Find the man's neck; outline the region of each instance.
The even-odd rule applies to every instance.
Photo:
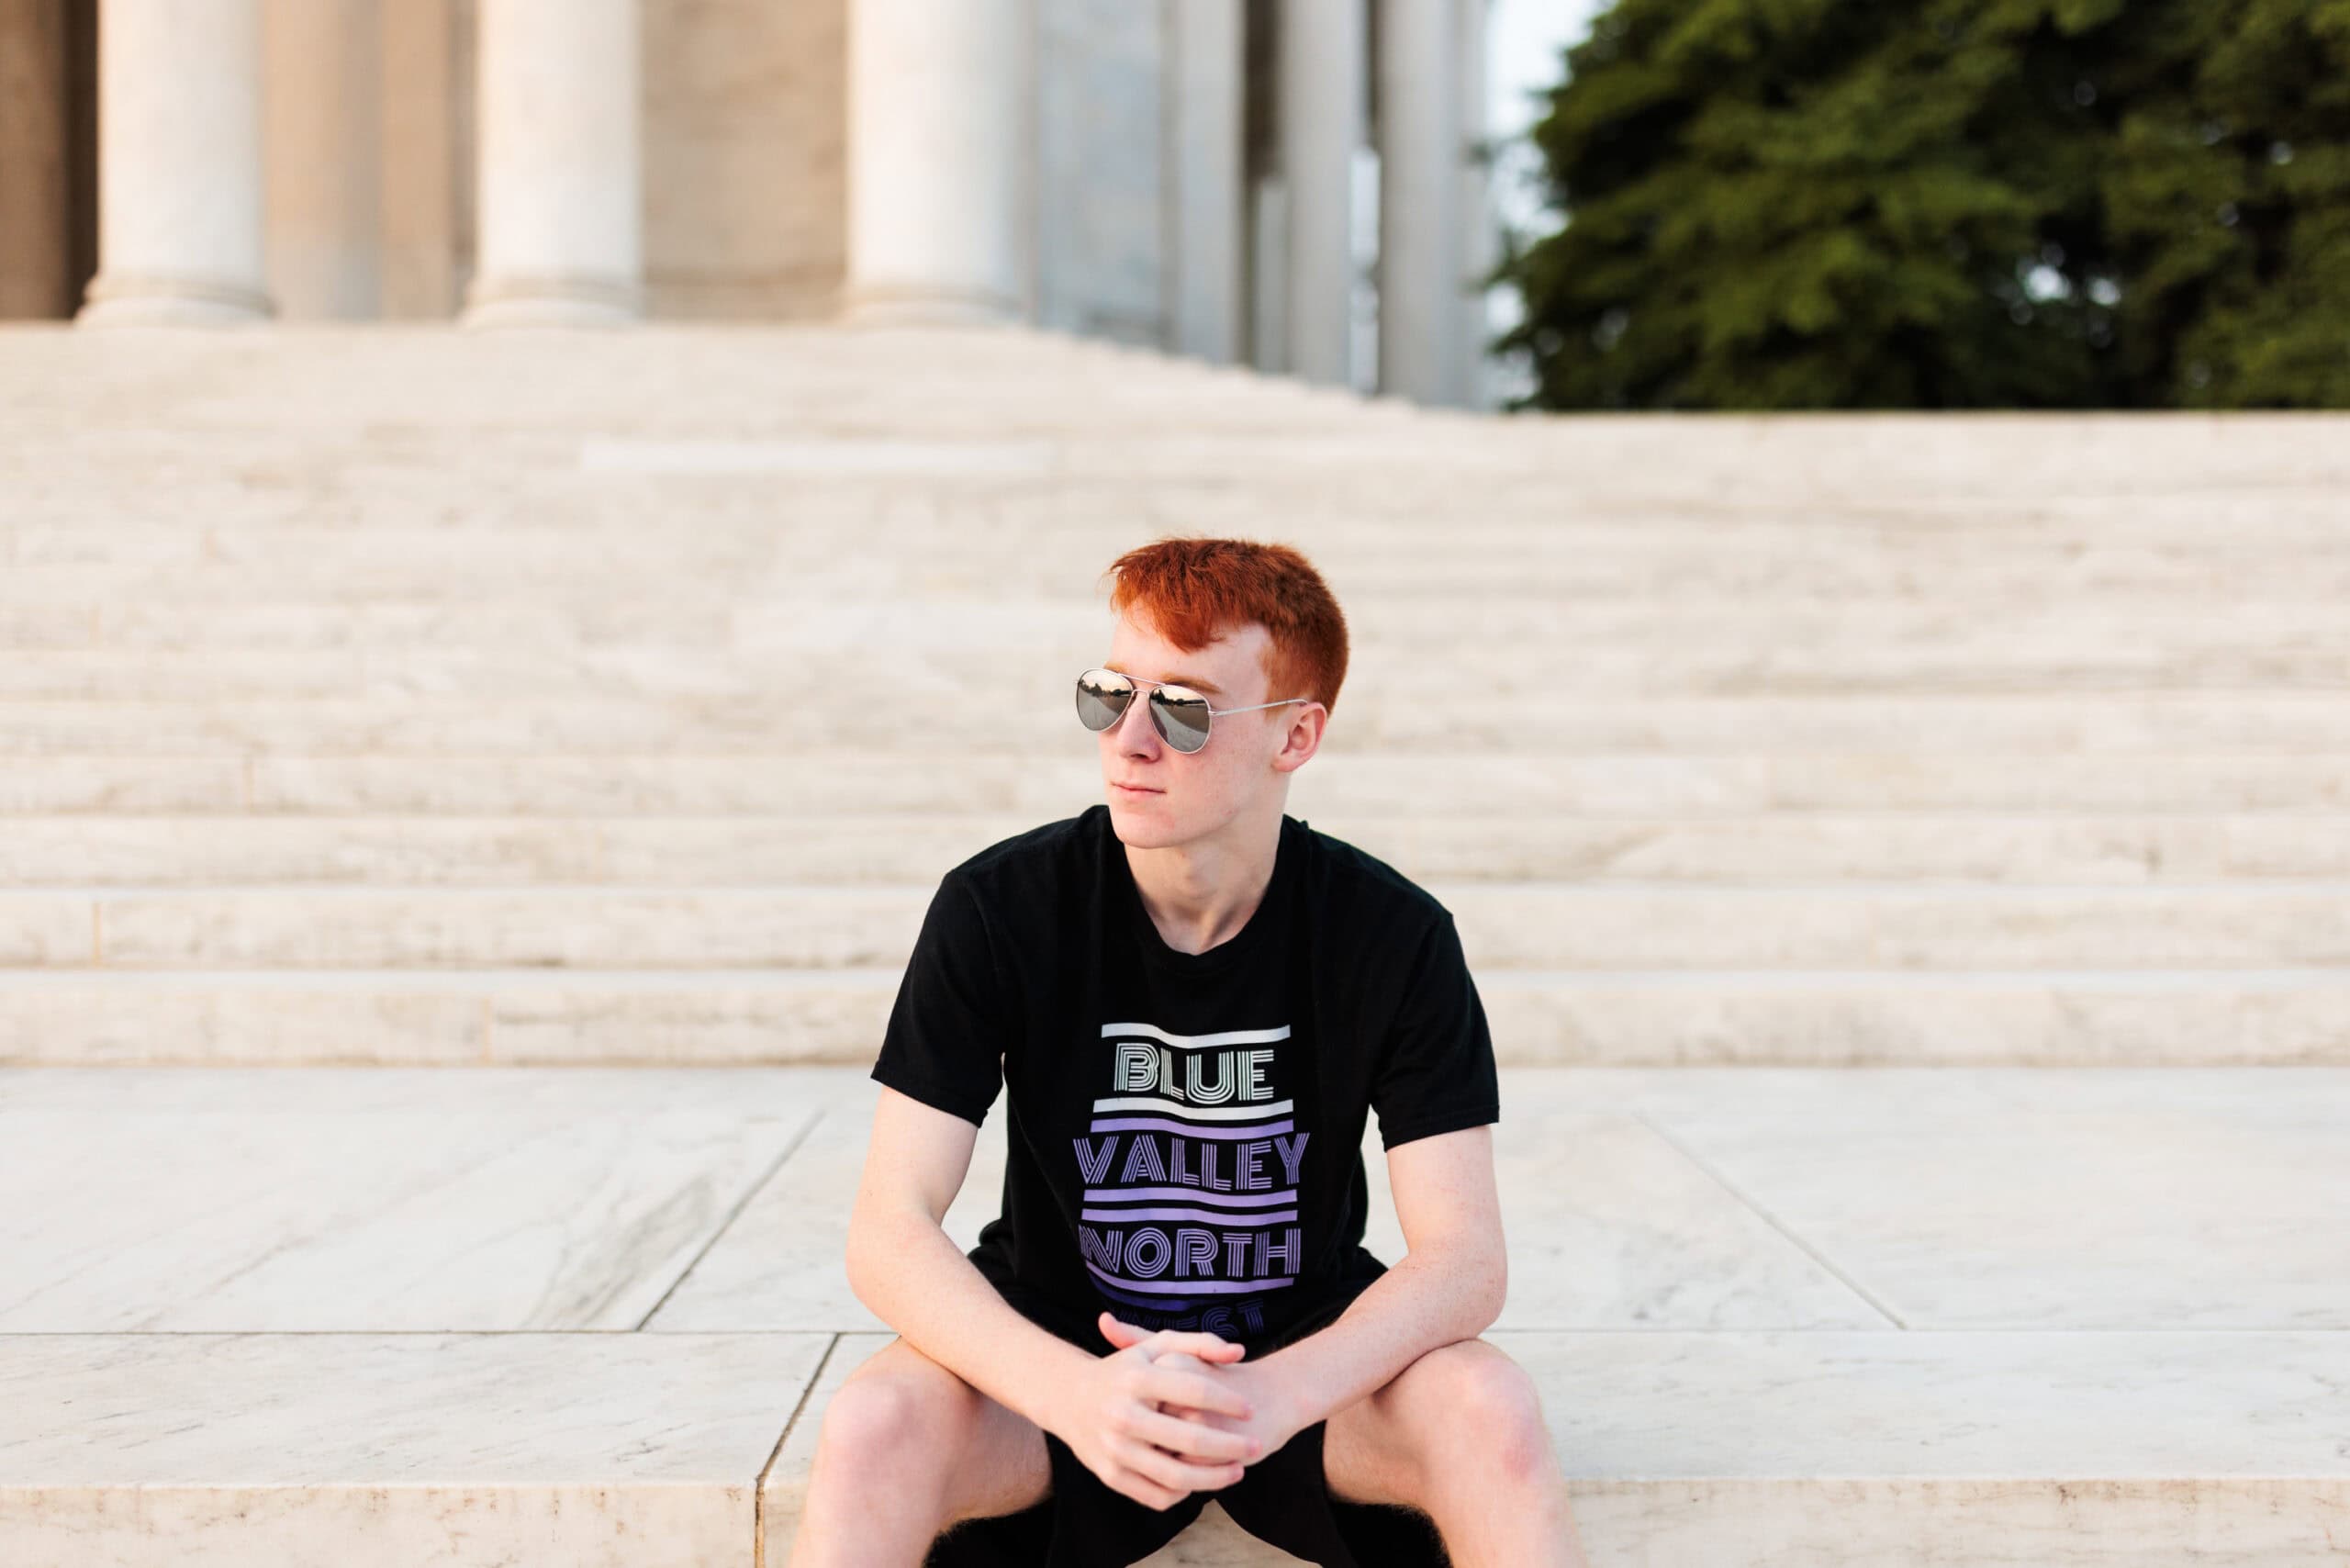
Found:
[[[1244,928],[1267,892],[1278,860],[1281,817],[1277,813],[1269,824],[1233,823],[1224,834],[1162,848],[1123,847],[1143,906],[1168,946],[1177,951],[1197,955],[1229,940]]]

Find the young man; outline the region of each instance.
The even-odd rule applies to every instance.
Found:
[[[1492,1041],[1449,911],[1388,865],[1284,813],[1289,777],[1315,755],[1347,667],[1346,623],[1318,573],[1289,547],[1221,539],[1162,539],[1113,564],[1115,630],[1106,664],[1078,678],[1078,717],[1097,737],[1108,802],[995,844],[946,873],[929,908],[871,1076],[883,1084],[845,1260],[856,1295],[901,1335],[852,1373],[828,1405],[791,1564],[1108,1568],[1147,1557],[1216,1499],[1243,1529],[1302,1558],[1337,1568],[1581,1568],[1560,1473],[1529,1379],[1481,1334],[1501,1309],[1507,1276],[1488,1129],[1500,1114]],[[1010,1122],[1002,1210],[967,1257],[940,1228],[999,1086]],[[1391,1268],[1361,1247],[1368,1198],[1360,1145],[1367,1114],[1376,1114],[1408,1252]]]

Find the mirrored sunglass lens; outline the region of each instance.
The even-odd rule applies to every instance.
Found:
[[[1077,710],[1081,721],[1089,730],[1099,732],[1117,722],[1133,693],[1132,685],[1101,671],[1088,671],[1078,678],[1076,699]]]
[[[1209,705],[1204,697],[1178,689],[1160,688],[1155,690],[1151,699],[1163,739],[1181,752],[1196,752],[1206,743],[1211,719]]]

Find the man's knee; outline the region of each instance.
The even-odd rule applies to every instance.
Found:
[[[1527,1371],[1489,1342],[1481,1339],[1442,1348],[1442,1428],[1432,1447],[1437,1454],[1452,1456],[1456,1469],[1473,1471],[1478,1484],[1530,1482],[1544,1476],[1553,1461],[1551,1443],[1539,1392]]]
[[[1407,1473],[1414,1502],[1464,1482],[1473,1489],[1532,1478],[1542,1472],[1550,1439],[1538,1391],[1527,1372],[1492,1343],[1480,1338],[1437,1347],[1412,1363],[1364,1404],[1372,1419],[1358,1419],[1348,1437],[1376,1450],[1392,1472]],[[1392,1490],[1406,1484],[1398,1476],[1386,1482]]]
[[[838,1459],[852,1475],[934,1481],[943,1475],[955,1447],[968,1438],[970,1399],[948,1377],[921,1377],[892,1372],[853,1374],[835,1391],[826,1409],[819,1434],[819,1451]]]
[[[1024,1418],[1009,1413],[950,1372],[897,1342],[887,1349],[888,1364],[869,1361],[848,1378],[832,1397],[819,1432],[819,1463],[827,1486],[884,1486],[901,1506],[924,1510],[942,1528],[968,1518],[1017,1511],[1050,1495],[1049,1463],[1040,1432]]]

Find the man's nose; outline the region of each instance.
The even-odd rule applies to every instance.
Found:
[[[1160,741],[1147,710],[1148,703],[1147,691],[1138,690],[1119,718],[1117,740],[1122,748],[1150,748]]]

